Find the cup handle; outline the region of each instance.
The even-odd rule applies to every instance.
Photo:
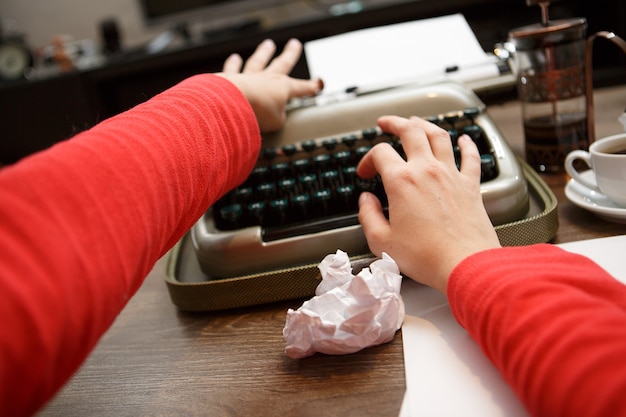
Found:
[[[580,160],[584,161],[589,168],[592,168],[591,157],[588,151],[580,150],[575,150],[567,154],[564,164],[565,169],[569,176],[586,187],[593,190],[599,191],[597,185],[590,182],[581,176],[580,174],[573,165],[575,161]]]

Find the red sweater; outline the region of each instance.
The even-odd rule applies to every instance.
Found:
[[[0,171],[0,318],[0,415],[15,416],[33,414],[68,380],[104,333],[155,263],[192,225],[215,199],[244,179],[252,167],[260,148],[260,137],[252,110],[240,92],[230,82],[210,74],[193,78],[143,104],[49,150]],[[626,290],[589,260],[547,245],[484,252],[468,258],[455,269],[448,288],[451,307],[460,323],[466,327],[535,415],[616,416],[618,407],[626,408],[620,398],[626,390],[626,373],[619,369],[626,353]]]
[[[616,280],[589,259],[547,244],[520,248],[504,248],[476,254],[463,261],[453,272],[448,285],[448,295],[451,308],[458,321],[481,346],[486,355],[498,368],[525,404],[532,416],[597,416],[626,416],[626,286]]]
[[[140,285],[157,260],[180,238],[218,197],[244,180],[252,168],[260,148],[260,133],[250,105],[236,87],[224,79],[213,75],[200,75],[187,80],[146,103],[102,123],[88,131],[0,171],[0,327],[0,416],[31,415],[46,402],[76,370]]]

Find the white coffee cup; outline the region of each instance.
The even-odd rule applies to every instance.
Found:
[[[626,208],[626,133],[622,133],[600,139],[590,145],[589,152],[582,150],[576,150],[571,152],[566,156],[565,163],[565,169],[571,178],[590,189],[601,193],[607,197],[619,206]],[[576,160],[583,160],[593,171],[596,182],[595,184],[586,179],[573,167]]]

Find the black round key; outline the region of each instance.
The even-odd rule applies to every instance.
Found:
[[[296,180],[293,178],[286,178],[278,181],[277,185],[280,192],[284,195],[284,194],[288,194],[294,191],[296,186]]]
[[[289,156],[290,156],[294,155],[297,149],[295,145],[293,144],[284,144],[281,149],[284,155]]]
[[[235,193],[236,201],[246,203],[244,202],[248,202],[251,199],[253,195],[253,191],[252,187],[238,187],[235,191]]]
[[[473,122],[475,119],[480,113],[480,109],[477,107],[471,107],[463,110],[463,113],[465,117],[469,119]]]
[[[451,128],[454,128],[455,123],[459,120],[460,116],[458,112],[451,112],[444,114],[443,119],[449,124]]]
[[[284,162],[279,162],[272,164],[271,169],[271,170],[274,174],[275,178],[281,178],[287,174],[289,172],[290,166],[288,163]]]
[[[357,176],[356,170],[357,172],[356,166],[347,166],[342,169],[343,176],[345,184],[346,183],[348,183],[352,184],[356,180]]]
[[[360,146],[355,149],[355,154],[358,162],[371,148],[370,146]]]
[[[354,210],[357,206],[357,201],[355,193],[355,187],[352,185],[342,185],[338,187],[337,186],[336,191],[338,200],[342,203],[343,208],[347,210]]]
[[[247,212],[248,216],[251,220],[251,224],[256,224],[258,225],[263,223],[263,219],[265,211],[265,203],[261,201],[256,201],[248,204],[247,208]]]
[[[308,171],[311,165],[310,159],[306,158],[302,158],[294,161],[292,164],[298,173],[304,173]]]
[[[259,184],[257,187],[257,191],[262,198],[266,198],[271,196],[275,193],[276,187],[275,183],[271,182],[266,182]]]
[[[302,142],[301,146],[303,147],[301,148],[307,152],[310,152],[314,150],[317,146],[316,142],[312,140],[307,140],[303,142]]]
[[[482,129],[477,125],[472,125],[464,127],[464,133],[465,133],[469,136],[476,142],[477,142],[481,139],[482,135]]]
[[[357,138],[357,136],[353,134],[342,137],[342,140],[341,138],[342,143],[349,147],[353,147],[356,142]]]
[[[227,222],[230,226],[236,226],[241,219],[243,212],[242,206],[237,203],[233,204],[227,205],[220,209],[220,214],[221,218]]]
[[[333,157],[336,163],[343,166],[344,165],[350,162],[352,155],[349,151],[339,151],[335,153],[334,153]]]
[[[330,151],[334,150],[338,143],[337,139],[333,138],[329,138],[331,139],[327,139],[322,142],[322,146],[327,150]]]
[[[276,226],[284,224],[286,222],[288,213],[287,212],[289,206],[287,198],[278,198],[270,201],[268,207],[266,215],[264,221],[264,226]]]
[[[294,216],[296,220],[304,220],[308,218],[311,207],[311,198],[309,194],[297,194],[292,197],[291,200],[294,211]]]
[[[328,189],[324,189],[313,192],[313,201],[316,207],[320,210],[322,215],[330,214],[331,210],[332,192]]]
[[[378,135],[378,131],[374,128],[367,128],[362,131],[363,138],[369,140],[375,139]]]
[[[493,179],[497,176],[497,172],[495,158],[490,154],[481,154],[481,181],[485,181]]]
[[[269,171],[269,167],[265,166],[258,166],[256,167],[255,167],[250,175],[250,178],[254,181],[258,182],[263,181],[268,177]]]
[[[317,184],[317,175],[313,174],[305,174],[299,177],[299,181],[302,186],[303,191],[304,190],[310,190],[314,189],[316,184]]]
[[[313,157],[313,161],[316,167],[320,169],[324,169],[329,165],[331,158],[330,154],[322,153],[324,154],[318,154]]]
[[[262,150],[262,154],[265,159],[269,160],[273,159],[276,155],[277,154],[277,150],[276,149],[272,147],[267,147],[269,148],[265,148]]]
[[[321,172],[322,183],[323,181],[324,186],[332,188],[335,188],[338,183],[339,179],[339,173],[338,171],[333,169],[334,170],[329,170]]]

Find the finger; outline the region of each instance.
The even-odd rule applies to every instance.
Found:
[[[290,39],[285,46],[281,54],[272,60],[272,61],[266,68],[267,71],[275,72],[285,74],[289,74],[301,56],[303,47],[301,43],[296,39]]]
[[[432,151],[422,123],[417,119],[410,119],[394,116],[384,116],[378,119],[378,123],[383,131],[393,134],[401,139],[403,149],[408,158],[412,159],[432,156]]]
[[[461,157],[461,165],[460,172],[473,178],[477,178],[480,182],[481,168],[480,154],[477,147],[473,140],[469,136],[464,134],[458,140],[458,144]]]
[[[241,70],[243,64],[243,60],[241,56],[237,54],[231,54],[225,61],[223,67],[223,73],[239,73]]]
[[[387,247],[386,242],[390,232],[389,222],[384,216],[381,203],[375,195],[364,191],[359,198],[359,205],[358,218],[370,249],[376,256],[382,256],[382,248]]]
[[[451,139],[449,133],[445,130],[433,123],[423,119],[413,116],[410,120],[415,123],[416,126],[423,129],[430,145],[431,151],[435,158],[445,163],[451,164],[455,163]]]
[[[270,39],[266,39],[258,45],[256,49],[253,54],[249,57],[244,66],[243,72],[259,72],[265,69],[267,65],[276,52],[276,46],[274,42]]]
[[[372,178],[377,174],[381,174],[383,181],[386,176],[383,171],[394,168],[401,163],[405,163],[402,158],[394,148],[390,144],[383,142],[376,145],[371,149],[362,157],[357,166],[357,175],[363,178]]]
[[[304,97],[317,95],[323,88],[323,81],[319,79],[299,80],[301,79],[290,79],[288,99],[291,99],[297,97]]]

